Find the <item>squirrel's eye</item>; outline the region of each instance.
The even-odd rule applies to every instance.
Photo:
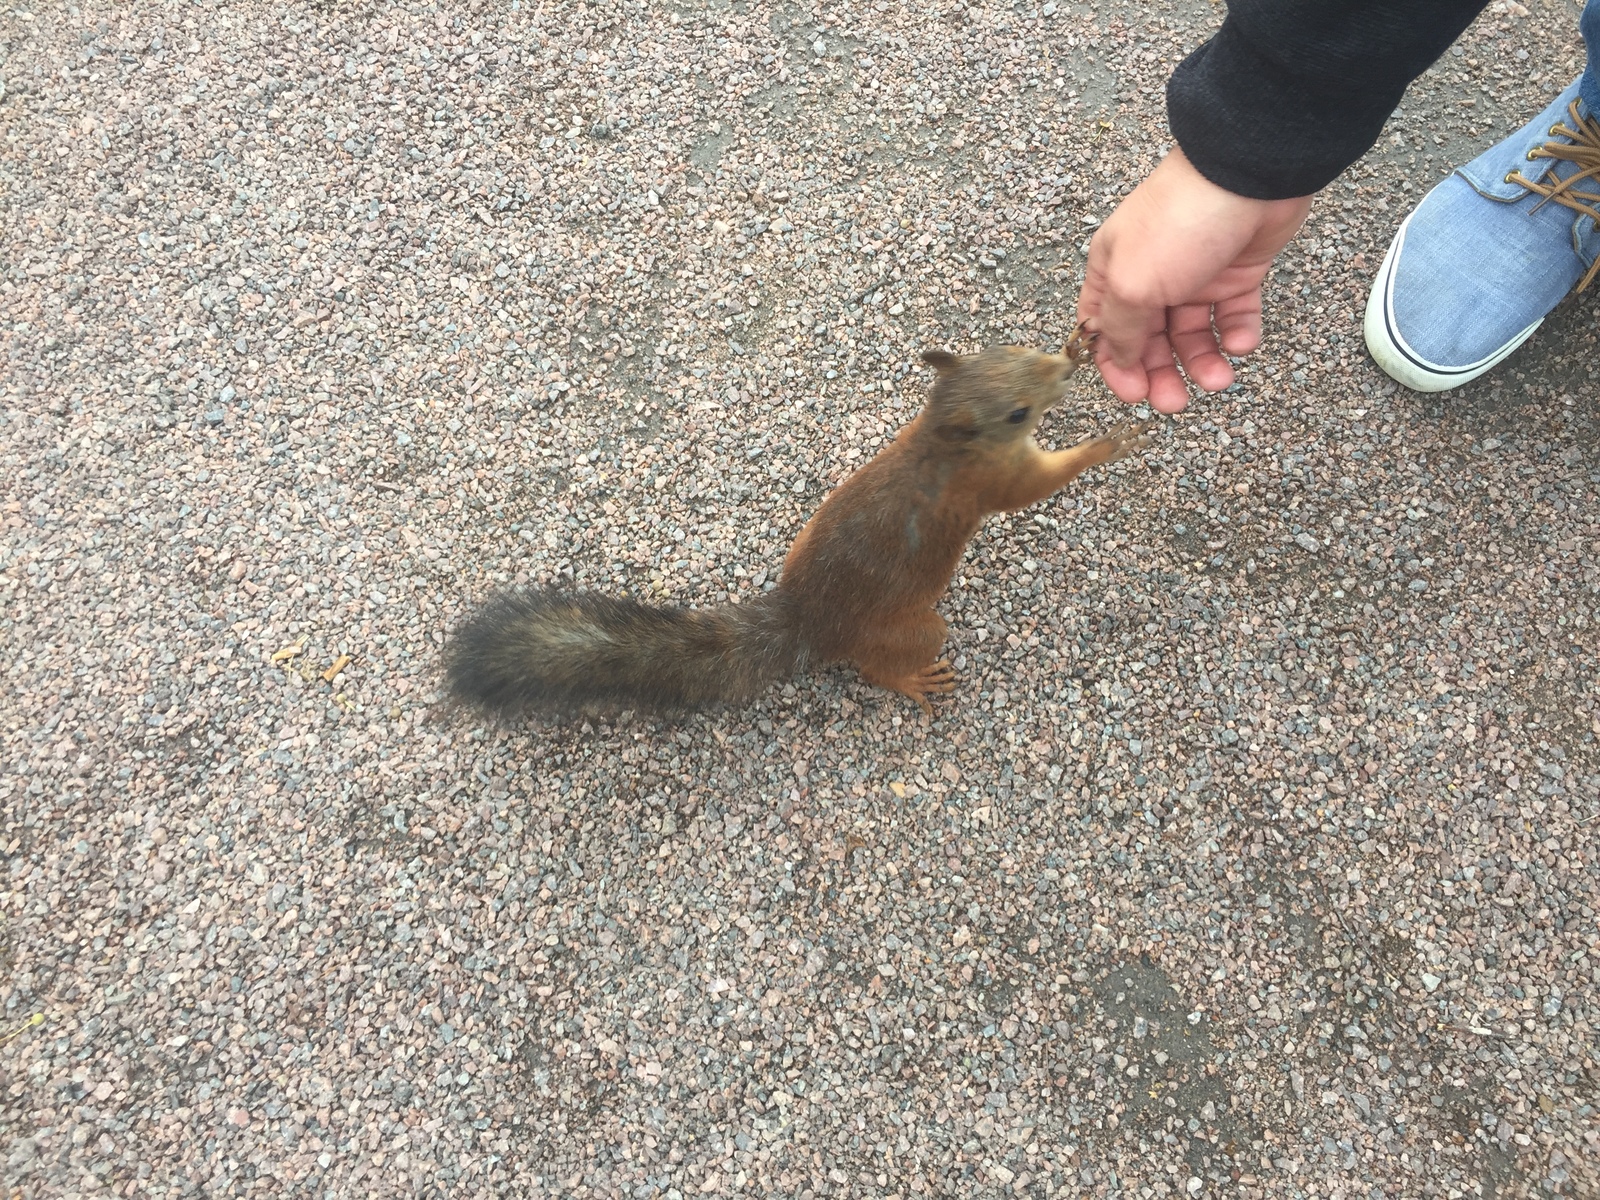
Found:
[[[1007,418],[1010,423],[1015,424],[1019,424],[1026,420],[1030,412],[1030,407],[1021,407],[1011,412]]]

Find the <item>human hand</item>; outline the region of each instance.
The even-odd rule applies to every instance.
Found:
[[[1311,207],[1311,197],[1264,201],[1236,195],[1205,179],[1176,147],[1118,207],[1093,236],[1077,316],[1097,334],[1095,361],[1108,387],[1126,403],[1148,400],[1157,411],[1174,414],[1186,406],[1189,397],[1177,364],[1197,386],[1211,393],[1233,383],[1234,371],[1222,354],[1241,356],[1257,348],[1261,335],[1261,285],[1273,260],[1301,227]]]

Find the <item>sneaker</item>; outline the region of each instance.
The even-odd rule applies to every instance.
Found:
[[[1600,115],[1587,111],[1575,80],[1541,115],[1436,186],[1400,226],[1378,273],[1365,311],[1364,332],[1369,352],[1380,367],[1397,381],[1417,391],[1438,392],[1459,386],[1487,372],[1523,343],[1575,285],[1581,291],[1600,273]]]

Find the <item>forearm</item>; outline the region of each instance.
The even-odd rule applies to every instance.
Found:
[[[1179,65],[1168,86],[1169,119],[1174,136],[1201,175],[1237,195],[1268,200],[1310,195],[1324,187],[1372,145],[1409,84],[1432,64],[1473,20],[1488,0],[1230,0],[1228,17],[1216,36]]]

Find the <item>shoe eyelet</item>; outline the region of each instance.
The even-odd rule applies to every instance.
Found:
[[[1517,177],[1517,172],[1508,172],[1503,179],[1503,183],[1511,184],[1515,182]]]

